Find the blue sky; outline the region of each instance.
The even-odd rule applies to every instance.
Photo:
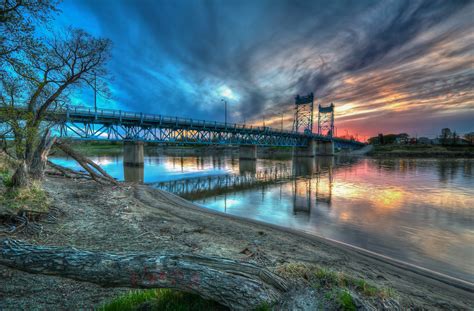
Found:
[[[450,127],[460,132],[474,131],[474,18],[474,1],[341,1],[291,1],[269,0],[246,1],[220,0],[213,1],[195,0],[64,0],[55,23],[58,27],[70,25],[83,29],[97,36],[107,37],[113,41],[112,57],[108,65],[109,73],[108,83],[112,92],[111,100],[99,99],[100,107],[114,108],[222,121],[224,112],[222,97],[228,101],[231,121],[259,123],[265,118],[267,124],[279,126],[280,114],[284,113],[286,126],[291,127],[294,95],[314,92],[320,103],[336,103],[336,122],[339,132],[359,133],[361,137],[383,132],[407,132],[420,135],[435,135],[443,127]],[[91,105],[93,98],[90,89],[76,95],[76,101]]]

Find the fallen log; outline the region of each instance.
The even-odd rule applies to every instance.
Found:
[[[120,185],[117,181],[98,165],[89,159],[83,156],[74,150],[65,143],[56,139],[55,145],[65,153],[70,156],[84,168],[88,172],[92,179],[99,183],[107,182],[111,183],[115,185]]]
[[[56,175],[58,175],[63,176],[67,178],[80,178],[91,179],[91,177],[89,174],[78,171],[73,170],[69,168],[56,164],[48,160],[47,165],[60,173]],[[51,174],[54,173],[50,171],[46,171],[47,174]]]
[[[285,280],[265,269],[253,264],[224,258],[186,254],[154,253],[113,253],[86,251],[68,247],[43,246],[30,244],[11,239],[2,239],[0,243],[0,264],[27,272],[59,276],[92,283],[107,287],[156,288],[171,288],[198,294],[204,298],[216,301],[235,310],[247,310],[255,308],[263,303],[273,303],[281,299],[282,295],[288,290]]]

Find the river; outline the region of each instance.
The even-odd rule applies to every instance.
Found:
[[[100,164],[106,171],[119,180],[142,181],[158,188],[173,192],[206,208],[291,228],[343,242],[474,283],[474,159],[381,159],[338,157],[319,157],[314,159],[241,161],[233,156],[192,156],[182,157],[149,155],[145,159],[145,168],[123,167],[122,156],[94,156],[90,158]],[[79,169],[72,159],[56,157],[53,162],[73,168]]]

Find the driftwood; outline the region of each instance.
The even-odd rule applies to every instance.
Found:
[[[59,172],[60,173],[56,173],[52,171],[46,171],[47,174],[52,175],[57,175],[62,176],[68,178],[78,178],[91,179],[91,176],[88,174],[83,172],[77,171],[71,169],[54,163],[48,160],[47,163],[49,167]]]
[[[92,161],[85,157],[75,151],[65,143],[61,141],[57,140],[54,144],[65,153],[70,156],[82,166],[87,172],[94,181],[101,183],[111,183],[116,185],[120,185],[117,181],[98,165]]]
[[[84,251],[68,247],[41,246],[33,245],[10,239],[2,239],[0,243],[0,264],[31,273],[36,273],[59,276],[93,283],[108,287],[157,288],[172,288],[198,294],[205,299],[211,299],[236,310],[246,310],[253,309],[263,303],[273,303],[281,299],[282,295],[287,291],[286,281],[265,269],[252,264],[229,259],[188,254],[152,253],[111,253]]]

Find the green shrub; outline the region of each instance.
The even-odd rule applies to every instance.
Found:
[[[267,303],[262,303],[262,304],[258,306],[258,307],[253,310],[255,311],[269,311],[271,310],[271,306]]]
[[[11,187],[12,185],[12,176],[9,171],[10,170],[4,169],[0,169],[0,178],[5,187]]]
[[[338,302],[341,309],[341,310],[348,311],[354,311],[357,309],[353,299],[350,293],[344,290],[343,290],[341,291],[340,291],[337,298],[337,302]]]

